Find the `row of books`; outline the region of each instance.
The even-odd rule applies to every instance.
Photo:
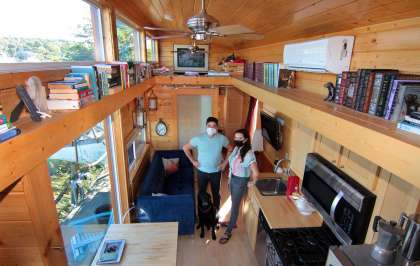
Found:
[[[253,63],[246,62],[244,69],[244,78],[246,78],[258,82],[262,82],[267,86],[276,88],[281,87],[287,87],[287,82],[289,78],[291,71],[286,69],[282,64],[278,63],[261,63],[251,62]]]
[[[110,95],[134,85],[142,82],[151,77],[151,68],[150,64],[137,62],[114,62],[109,64],[97,64],[93,66],[72,66],[72,72],[66,75],[63,80],[48,83],[49,95],[47,102],[49,110],[58,110],[79,109],[89,103],[100,99],[104,96]]]
[[[2,107],[1,105],[0,107],[0,143],[10,139],[20,134],[20,130],[12,125],[10,122],[9,123],[5,114],[3,114]]]
[[[414,75],[399,75],[398,70],[386,69],[359,69],[361,70],[347,72],[337,75],[335,97],[334,102],[354,109],[358,111],[368,113],[375,116],[382,117],[388,120],[397,121],[404,117],[403,111],[405,107],[405,101],[404,99],[407,94],[417,94],[420,88],[420,76]]]

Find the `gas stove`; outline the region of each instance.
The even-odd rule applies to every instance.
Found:
[[[321,226],[323,227],[309,228],[275,229],[268,233],[271,243],[279,257],[279,262],[273,263],[273,265],[283,265],[292,266],[296,265],[309,266],[313,266],[324,265],[328,254],[329,246],[341,244],[327,226]]]

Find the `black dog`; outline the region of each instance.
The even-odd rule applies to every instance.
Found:
[[[204,238],[205,232],[204,233],[204,228],[206,225],[208,231],[211,227],[212,236],[212,240],[216,240],[216,235],[215,231],[217,226],[216,211],[213,205],[211,198],[209,194],[205,192],[201,193],[199,193],[198,198],[198,212],[199,224],[197,225],[197,229],[201,229],[200,238]]]

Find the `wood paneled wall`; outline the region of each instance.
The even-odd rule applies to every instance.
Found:
[[[263,62],[283,62],[283,48],[286,43],[296,42],[317,39],[329,36],[340,35],[355,35],[355,41],[350,69],[355,70],[361,68],[393,68],[398,69],[404,73],[413,73],[420,74],[420,17],[412,18],[352,29],[352,30],[323,35],[308,39],[300,39],[288,42],[281,42],[268,45],[237,50],[235,54],[250,61]],[[335,82],[335,75],[327,74],[319,74],[304,72],[297,72],[297,87],[306,90],[325,95],[327,90],[323,86],[326,82],[331,81]]]
[[[159,62],[161,66],[165,66],[173,69],[173,58],[174,52],[173,44],[191,44],[191,40],[187,39],[181,39],[159,40]],[[218,63],[225,57],[232,53],[233,49],[226,48],[216,44],[209,44],[209,70],[220,70]]]
[[[179,145],[178,130],[189,130],[186,128],[178,128],[177,96],[182,95],[208,95],[212,96],[212,115],[218,118],[220,113],[219,92],[218,88],[211,89],[177,88],[177,89],[163,85],[156,85],[153,89],[154,94],[158,97],[158,107],[157,111],[148,111],[148,128],[152,146],[154,150],[161,150],[178,149]],[[158,136],[155,131],[156,124],[157,124],[160,118],[168,125],[168,133],[164,136]]]

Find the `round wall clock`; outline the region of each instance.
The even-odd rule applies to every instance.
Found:
[[[168,129],[166,123],[161,119],[160,118],[157,124],[156,123],[155,131],[158,136],[165,136],[167,133]]]

